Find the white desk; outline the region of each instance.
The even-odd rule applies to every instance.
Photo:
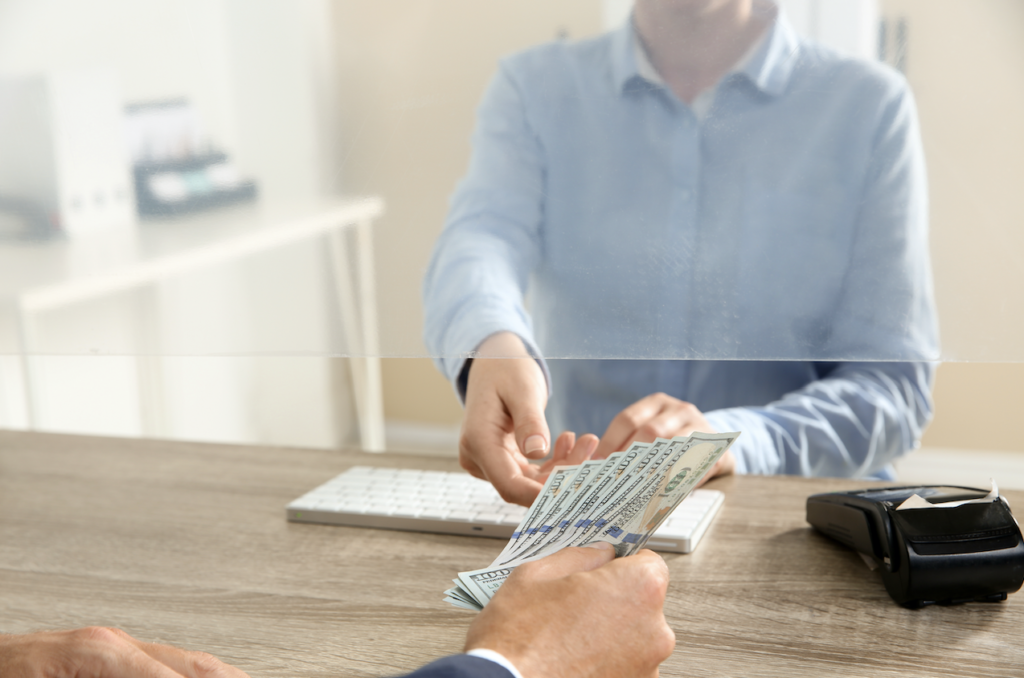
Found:
[[[326,237],[330,252],[332,278],[345,338],[345,352],[352,360],[352,375],[362,448],[375,451],[384,449],[383,417],[371,224],[384,210],[380,198],[369,198],[280,207],[256,204],[177,219],[145,222],[132,231],[108,232],[70,240],[35,243],[8,243],[0,247],[0,299],[12,309],[17,327],[16,350],[21,360],[29,429],[37,426],[40,405],[32,356],[39,351],[41,338],[35,319],[42,313],[163,281],[190,271],[215,266],[308,239]],[[60,352],[88,354],[87,350],[72,347]]]

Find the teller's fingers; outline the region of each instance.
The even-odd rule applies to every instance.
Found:
[[[690,417],[688,412],[684,420],[685,422],[674,435],[679,436],[687,436],[696,432],[711,433],[718,433],[702,415]]]
[[[564,465],[577,465],[591,459],[599,444],[599,440],[594,434],[586,434],[577,441],[572,449],[567,455],[564,461]]]
[[[550,473],[557,466],[568,465],[572,462],[567,462],[567,457],[576,445],[574,432],[565,431],[556,439],[552,455],[546,460],[539,467],[535,467],[537,470],[536,480],[543,482]]]
[[[556,465],[564,465],[568,456],[576,444],[576,434],[571,431],[565,431],[557,437],[553,450],[552,458]]]
[[[669,438],[686,435],[700,425],[700,421],[694,418],[689,410],[683,407],[686,403],[669,404],[655,415],[638,427],[634,434],[634,440],[641,442],[651,442],[658,438]]]
[[[610,454],[624,449],[631,442],[636,439],[636,434],[642,425],[660,413],[667,403],[668,396],[661,394],[653,394],[638,401],[623,410],[612,420],[601,439],[594,456],[598,459],[605,458]]]
[[[459,462],[461,467],[471,475],[477,478],[487,480],[482,470],[472,459],[469,455],[460,451]]]
[[[522,476],[533,479],[537,474],[537,470],[518,450],[514,439],[510,432],[503,430],[500,424],[491,423],[485,420],[483,424],[471,425],[469,421],[464,424],[459,443],[459,465],[474,477],[490,481],[497,487],[496,478],[496,469],[517,467],[519,469],[509,477]]]
[[[478,455],[476,460],[485,480],[490,481],[504,501],[529,506],[540,492],[542,485],[534,479],[537,470],[516,451],[511,451],[504,448],[492,448]]]

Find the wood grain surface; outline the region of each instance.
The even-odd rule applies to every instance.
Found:
[[[473,614],[450,607],[441,597],[457,572],[486,565],[503,547],[499,540],[293,523],[285,521],[285,504],[354,464],[458,470],[451,458],[181,443],[0,431],[0,631],[12,632],[101,624],[120,627],[139,638],[207,651],[257,676],[387,676],[409,671],[435,658],[459,651]],[[1008,602],[906,610],[891,603],[878,574],[868,570],[854,553],[811,530],[804,520],[804,502],[809,493],[866,486],[864,481],[735,476],[711,483],[727,495],[722,511],[695,554],[665,556],[673,576],[665,612],[678,637],[676,653],[662,666],[662,676],[1024,676],[1024,595],[1011,595]],[[1007,492],[1015,506],[1024,506],[1024,492]]]

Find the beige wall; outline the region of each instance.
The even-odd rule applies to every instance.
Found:
[[[1024,195],[1024,47],[1024,2],[1013,0],[882,0],[883,17],[905,19],[908,27],[907,75],[918,103],[930,178],[932,221],[932,250],[945,360],[1003,362],[1024,360]]]
[[[476,106],[501,56],[563,35],[578,38],[601,32],[601,4],[593,0],[517,0],[513,2],[482,2],[478,0],[345,0],[335,3],[342,125],[341,184],[348,193],[380,193],[387,201],[387,215],[375,225],[382,353],[391,356],[424,356],[420,286],[431,248],[443,225],[448,198],[467,165]],[[386,418],[435,424],[456,424],[462,412],[451,388],[426,358],[385,358],[382,368]]]
[[[1024,451],[1024,443],[1013,425],[1024,405],[1024,121],[1024,2],[1009,0],[881,0],[883,17],[906,20],[908,37],[906,73],[917,99],[929,171],[932,219],[932,254],[945,360],[939,371],[935,390],[936,416],[924,439],[925,446]]]
[[[933,252],[945,357],[959,361],[943,365],[936,382],[936,419],[924,438],[927,446],[1024,450],[1009,422],[1024,402],[1019,393],[1024,377],[1024,192],[1024,17],[1024,2],[1013,0],[881,0],[883,16],[909,21],[908,75],[917,97],[929,166],[932,196]],[[382,349],[385,355],[423,356],[419,283],[432,244],[443,222],[448,197],[465,168],[475,107],[499,55],[567,33],[573,39],[600,31],[600,3],[587,1],[482,3],[477,0],[396,0],[385,3],[347,0],[335,4],[342,98],[342,183],[348,192],[380,193],[388,202],[388,214],[377,230]],[[384,359],[385,414],[389,419],[437,424],[457,424],[462,414],[450,387],[424,357]]]
[[[385,400],[385,419],[394,421],[413,422],[439,426],[456,426],[462,421],[462,410],[452,386],[435,367],[429,358],[390,358],[382,360],[382,378]]]
[[[1024,363],[944,363],[938,370],[935,392],[935,418],[925,434],[922,444],[927,447],[958,448],[968,450],[1003,450],[1024,452],[1024,438],[1017,426],[1024,409],[1024,396],[1021,389],[1024,384]]]

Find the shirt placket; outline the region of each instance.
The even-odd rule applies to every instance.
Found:
[[[671,152],[672,184],[670,241],[668,245],[672,250],[670,260],[673,264],[671,279],[674,289],[668,292],[667,308],[672,309],[671,330],[674,334],[675,357],[691,357],[690,352],[692,333],[691,291],[693,287],[693,259],[697,254],[697,227],[701,162],[700,147],[700,125],[693,112],[679,101],[673,101],[672,113]],[[659,372],[660,390],[669,393],[681,393],[687,382],[688,362],[676,359],[668,363]]]

